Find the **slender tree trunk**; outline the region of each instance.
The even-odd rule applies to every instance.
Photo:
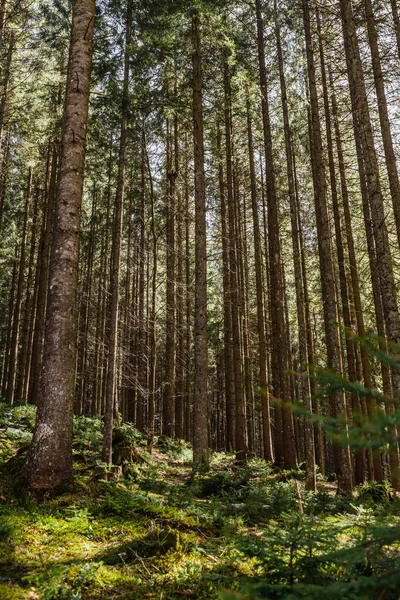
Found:
[[[0,233],[3,225],[4,209],[4,204],[6,195],[10,164],[10,134],[8,131],[6,138],[4,146],[5,147],[2,162],[0,177]],[[1,247],[1,241],[0,244]]]
[[[195,261],[196,265],[195,294],[194,349],[195,356],[193,432],[193,469],[199,469],[208,467],[208,410],[207,387],[207,256],[206,233],[206,203],[204,157],[203,104],[202,91],[203,87],[202,74],[202,62],[200,32],[200,19],[198,13],[195,13],[192,19],[192,35],[193,95],[194,156],[195,184]]]
[[[29,487],[36,490],[53,490],[63,484],[69,486],[72,482],[72,435],[73,403],[75,387],[76,339],[76,302],[79,234],[89,100],[91,67],[92,63],[95,4],[94,0],[76,0],[73,8],[71,40],[62,136],[62,150],[58,191],[57,222],[51,256],[48,313],[45,336],[45,343],[36,426],[25,466]]]
[[[152,177],[150,163],[145,140],[144,141],[146,156],[147,168],[150,184],[151,214],[152,257],[153,262],[151,293],[150,330],[150,384],[148,414],[148,447],[150,452],[152,451],[155,429],[156,390],[157,354],[156,356],[157,340],[156,318],[157,308],[157,286],[158,264],[158,238],[156,228],[155,205],[155,201]]]
[[[250,173],[250,185],[254,238],[254,247],[255,265],[256,285],[258,338],[260,385],[262,415],[263,421],[263,442],[264,458],[269,461],[273,460],[270,412],[268,386],[267,363],[267,353],[265,329],[264,299],[263,292],[262,269],[262,255],[257,196],[252,125],[250,99],[247,89],[247,125]]]
[[[329,73],[331,96],[332,112],[334,124],[336,146],[341,186],[341,195],[342,199],[349,261],[354,307],[357,325],[358,334],[363,340],[366,335],[360,289],[359,278],[351,219],[349,197],[341,135],[340,131],[336,98],[334,91],[332,73]],[[370,360],[365,348],[361,345],[360,349],[362,370],[364,385],[368,388],[372,387]],[[373,453],[373,460],[374,478],[379,482],[383,480],[383,473],[380,452],[378,451]],[[368,402],[368,410],[370,418],[376,409],[376,404],[371,398]]]
[[[144,138],[142,134],[141,162],[140,205],[140,226],[138,278],[139,282],[138,293],[139,297],[138,306],[138,375],[137,398],[136,403],[137,407],[136,422],[136,428],[143,432],[145,421],[144,415],[145,411],[145,391],[147,387],[147,364],[145,344],[145,251],[146,241],[145,218],[146,185],[145,176],[145,159]]]
[[[231,97],[229,65],[225,56],[224,67],[225,113],[226,170],[227,195],[229,235],[230,296],[232,327],[233,360],[235,404],[235,449],[238,462],[245,462],[247,453],[245,404],[243,370],[241,347],[240,326],[239,267],[238,262],[237,239],[238,234],[236,197],[233,186],[232,141]]]
[[[372,64],[376,94],[378,103],[378,110],[383,143],[390,190],[391,194],[398,241],[400,246],[400,185],[395,153],[394,149],[385,90],[384,79],[382,70],[378,36],[371,0],[364,0],[365,12],[367,20],[367,28],[372,60]]]
[[[399,59],[400,61],[400,20],[397,0],[391,0],[391,5],[393,21],[397,47],[397,51]]]
[[[183,246],[183,200],[181,194],[178,192],[177,223],[177,288],[176,292],[177,310],[177,347],[176,370],[176,391],[175,414],[175,434],[177,438],[182,439],[183,437],[184,379],[184,296],[183,269],[184,265]]]
[[[320,62],[321,71],[326,133],[331,195],[333,209],[339,277],[340,292],[344,327],[346,328],[346,349],[347,371],[348,377],[351,382],[355,382],[357,378],[355,346],[350,336],[353,329],[350,306],[349,291],[346,270],[346,265],[343,241],[341,217],[339,210],[339,199],[336,176],[336,168],[334,160],[331,113],[330,109],[323,43],[319,11],[317,16]],[[362,484],[365,480],[365,450],[360,450],[355,455],[355,484]],[[361,406],[359,397],[355,393],[351,396],[353,419],[356,424],[360,426]]]
[[[33,341],[30,377],[30,385],[28,397],[30,403],[38,405],[40,394],[39,390],[40,376],[42,367],[45,327],[48,295],[49,279],[50,250],[52,242],[56,197],[56,184],[57,174],[59,167],[58,155],[55,146],[53,146],[52,153],[49,183],[49,188],[46,195],[40,244],[38,293],[37,306],[37,315]]]
[[[8,95],[8,89],[10,78],[11,70],[11,66],[13,55],[15,43],[15,36],[14,31],[11,31],[9,42],[8,50],[5,63],[4,78],[2,84],[2,92],[0,102],[0,146],[1,148],[3,133],[6,110]]]
[[[311,114],[312,164],[314,175],[314,192],[321,279],[322,296],[328,367],[340,373],[340,352],[338,332],[336,324],[337,316],[335,297],[334,271],[331,251],[329,218],[327,204],[327,197],[326,180],[318,100],[310,21],[309,5],[308,0],[303,0],[303,17],[304,21]],[[347,449],[338,444],[334,444],[334,458],[335,468],[338,479],[338,492],[343,493],[350,493],[352,489],[352,473],[349,454]],[[333,418],[339,418],[346,415],[345,399],[341,394],[335,393],[330,399],[331,411]]]
[[[7,389],[8,376],[10,359],[10,351],[11,339],[13,328],[13,318],[17,283],[17,277],[18,269],[17,271],[18,257],[18,246],[16,246],[14,251],[13,272],[11,280],[10,292],[8,310],[8,323],[5,347],[4,350],[4,356],[2,368],[2,375],[1,396],[3,397],[6,395]]]
[[[296,186],[294,178],[293,153],[290,127],[283,54],[281,40],[278,8],[276,0],[274,4],[276,40],[277,45],[282,107],[284,128],[287,174],[290,208],[293,256],[293,262],[295,277],[296,301],[300,368],[306,370],[301,379],[301,397],[308,412],[312,413],[311,390],[307,365],[309,358],[307,343],[307,337],[304,292],[304,281],[305,275],[301,261],[301,243],[299,227],[300,214],[298,212],[296,197]],[[306,470],[306,485],[307,489],[315,491],[316,487],[315,453],[314,442],[314,430],[311,420],[307,418],[304,424],[304,431]]]
[[[379,169],[374,141],[364,77],[351,0],[340,0],[341,15],[348,75],[356,142],[359,149],[360,159],[363,163],[369,207],[364,204],[364,214],[369,208],[371,217],[376,256],[376,263],[387,336],[389,340],[396,343],[400,343],[400,320],[389,240],[386,224],[384,206],[379,176]],[[400,490],[400,459],[396,442],[391,452],[392,483],[395,488]],[[397,378],[398,374],[394,374],[393,382],[397,395],[398,391]]]
[[[19,402],[25,404],[27,400],[26,395],[28,384],[29,372],[31,356],[31,343],[32,339],[31,332],[35,318],[36,308],[35,298],[36,294],[36,285],[35,287],[32,300],[32,288],[34,276],[34,263],[36,251],[36,235],[38,211],[39,190],[35,189],[34,194],[33,211],[30,246],[28,268],[24,314],[21,336],[21,355],[19,369],[18,383],[15,395]]]
[[[166,286],[166,346],[165,350],[166,358],[165,377],[163,405],[163,432],[170,437],[175,437],[175,393],[176,371],[176,267],[175,231],[176,215],[176,181],[178,174],[178,162],[176,158],[178,150],[176,146],[177,138],[177,118],[175,114],[173,122],[173,134],[170,130],[171,125],[167,121],[167,213],[166,268],[167,281]]]
[[[121,245],[123,218],[126,163],[127,137],[129,94],[129,50],[132,34],[132,0],[127,0],[126,11],[126,21],[123,88],[122,93],[122,110],[119,155],[117,186],[114,209],[114,216],[110,288],[111,294],[109,312],[109,327],[107,378],[105,404],[105,419],[103,439],[102,460],[108,464],[112,464],[112,440],[114,413],[117,409],[117,366],[118,344],[119,294]]]
[[[259,71],[261,94],[264,141],[268,219],[269,264],[270,276],[271,311],[272,373],[272,385],[275,398],[286,403],[290,402],[289,380],[287,374],[287,348],[285,330],[285,308],[282,276],[278,205],[277,200],[271,126],[269,112],[267,77],[265,62],[264,31],[260,0],[256,0],[257,36]],[[293,421],[287,413],[289,407],[285,404],[283,408],[284,423],[289,429],[284,431],[285,441],[283,448],[283,456],[276,455],[275,459],[278,464],[282,462],[288,469],[296,466],[296,453],[294,436]]]
[[[226,450],[231,452],[235,445],[235,394],[234,381],[233,358],[232,331],[232,315],[230,297],[230,276],[229,253],[229,236],[227,214],[224,175],[221,144],[221,133],[218,125],[217,141],[220,206],[221,237],[222,247],[222,265],[223,287],[224,329],[224,358],[225,380],[225,398],[226,420]]]
[[[190,230],[191,218],[189,207],[189,169],[188,160],[186,157],[185,166],[185,274],[186,278],[185,287],[186,322],[185,351],[186,370],[185,393],[185,423],[184,427],[186,440],[190,441],[191,437],[191,414],[193,402],[192,388],[191,384],[192,378],[192,355],[191,348],[192,338],[191,334],[192,316],[191,272]]]
[[[28,174],[28,179],[25,199],[25,203],[22,232],[19,262],[19,272],[17,282],[16,296],[14,308],[13,325],[11,340],[6,400],[11,406],[14,400],[21,400],[15,397],[15,389],[17,369],[17,365],[19,345],[21,312],[22,308],[23,292],[25,275],[26,249],[28,225],[31,197],[32,175],[32,169],[30,168]]]

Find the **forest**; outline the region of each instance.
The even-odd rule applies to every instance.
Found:
[[[0,600],[234,599],[399,600],[400,594],[400,9],[399,0],[0,0]]]

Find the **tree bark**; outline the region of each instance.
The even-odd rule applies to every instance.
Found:
[[[303,0],[303,17],[305,34],[309,91],[310,95],[312,156],[311,154],[314,184],[314,194],[317,229],[323,307],[328,367],[340,373],[341,372],[339,339],[338,335],[335,284],[330,238],[330,228],[327,201],[327,191],[320,119],[314,58],[312,44],[309,4],[308,0]],[[338,492],[346,494],[352,491],[352,473],[348,450],[337,443],[333,446],[335,468],[338,479]],[[341,394],[335,393],[330,399],[331,413],[334,418],[339,418],[346,415],[345,399]]]
[[[312,411],[311,392],[308,364],[309,354],[308,352],[304,292],[304,279],[306,275],[301,262],[301,243],[299,227],[300,214],[298,212],[296,197],[296,189],[293,164],[293,153],[289,117],[286,82],[284,70],[284,63],[281,39],[278,7],[276,0],[274,4],[275,22],[275,29],[278,57],[281,96],[284,130],[286,158],[286,167],[290,207],[293,259],[295,278],[296,301],[300,368],[306,372],[301,377],[301,398],[310,415]],[[306,488],[315,492],[316,486],[315,453],[314,442],[314,429],[310,419],[306,418],[304,425],[304,434],[306,469]]]
[[[15,398],[15,388],[17,369],[17,365],[19,345],[21,312],[22,308],[23,292],[25,273],[26,251],[28,225],[31,197],[32,175],[32,169],[29,167],[27,187],[25,198],[25,203],[21,241],[19,263],[19,272],[17,282],[16,296],[14,308],[13,325],[11,340],[6,400],[11,406],[15,400],[19,400],[19,398]]]
[[[194,359],[195,363],[194,376],[193,451],[193,467],[197,470],[207,468],[209,459],[208,454],[208,409],[207,386],[207,253],[206,230],[206,202],[204,156],[203,105],[202,57],[201,53],[200,24],[199,15],[196,11],[192,18],[192,42],[193,90],[194,161],[195,181],[195,309],[194,336]]]
[[[371,0],[364,0],[365,11],[367,22],[367,28],[372,60],[372,64],[375,87],[377,97],[379,118],[384,150],[389,183],[392,200],[394,217],[395,220],[398,242],[400,246],[400,185],[395,152],[394,149],[389,117],[385,88],[380,56],[378,35]]]
[[[254,153],[253,133],[249,93],[247,89],[246,109],[247,107],[247,125],[250,179],[250,187],[253,223],[256,285],[257,311],[259,374],[262,416],[263,422],[263,448],[264,458],[269,461],[273,461],[270,409],[268,387],[267,360],[267,352],[265,328],[265,318],[262,273],[262,254],[257,195]]]
[[[289,429],[284,431],[285,441],[283,448],[283,456],[276,455],[275,459],[278,464],[282,464],[288,468],[294,468],[297,462],[294,436],[293,421],[288,415],[290,399],[289,379],[287,373],[287,349],[285,329],[285,308],[281,261],[280,234],[278,207],[276,189],[275,172],[268,96],[267,75],[265,63],[264,30],[260,0],[256,0],[257,39],[259,75],[261,95],[265,160],[268,219],[268,236],[269,250],[270,292],[271,296],[270,307],[271,312],[272,372],[272,385],[274,398],[285,403],[282,410],[284,418],[284,423]]]
[[[71,40],[62,136],[62,149],[58,190],[57,221],[51,255],[48,315],[45,334],[45,343],[37,419],[32,442],[27,458],[25,468],[29,486],[33,490],[53,490],[62,485],[72,484],[72,437],[73,403],[75,386],[76,340],[76,299],[79,235],[88,113],[93,46],[95,0],[76,0],[73,10]]]
[[[132,32],[132,0],[127,0],[126,13],[126,21],[123,88],[122,93],[122,109],[118,167],[117,186],[114,208],[114,218],[110,289],[111,295],[109,311],[109,325],[108,356],[105,405],[105,417],[102,452],[102,460],[107,464],[112,464],[112,438],[114,414],[118,409],[117,392],[117,365],[118,343],[120,261],[121,249],[124,201],[126,162],[127,138],[129,92],[129,74],[130,68],[129,55]]]

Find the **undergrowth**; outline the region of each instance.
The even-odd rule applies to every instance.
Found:
[[[303,470],[277,472],[265,461],[253,458],[246,467],[236,467],[232,456],[221,453],[213,454],[210,473],[191,476],[191,447],[185,442],[161,438],[155,441],[153,455],[146,453],[146,438],[128,424],[122,425],[124,437],[136,447],[143,461],[130,464],[121,482],[94,481],[94,468],[99,461],[103,420],[84,417],[74,419],[74,459],[76,486],[73,492],[37,503],[25,491],[15,487],[9,460],[18,452],[22,456],[31,438],[35,415],[34,407],[8,407],[0,405],[0,598],[5,600],[32,599],[54,600],[174,598],[269,599],[397,599],[400,587],[400,506],[388,484],[370,484],[359,487],[353,498],[336,497],[332,486],[321,479],[316,495],[305,491]],[[300,486],[301,508],[296,491],[295,482]]]

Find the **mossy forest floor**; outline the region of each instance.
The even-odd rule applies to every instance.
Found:
[[[354,498],[335,497],[334,487],[320,478],[318,494],[305,492],[303,471],[276,471],[262,460],[253,459],[247,467],[235,468],[233,455],[213,454],[211,472],[191,478],[191,450],[186,442],[158,439],[151,456],[146,450],[146,439],[128,425],[122,426],[125,437],[134,443],[144,462],[125,465],[125,478],[118,482],[95,481],[94,469],[99,460],[102,420],[77,417],[74,424],[74,451],[76,484],[74,492],[36,502],[21,485],[18,473],[24,447],[30,442],[35,410],[31,407],[10,408],[0,404],[0,600],[35,599],[145,599],[220,598],[226,600],[245,598],[293,599],[297,598],[397,600],[400,596],[400,503],[386,486],[369,485],[358,489]]]

